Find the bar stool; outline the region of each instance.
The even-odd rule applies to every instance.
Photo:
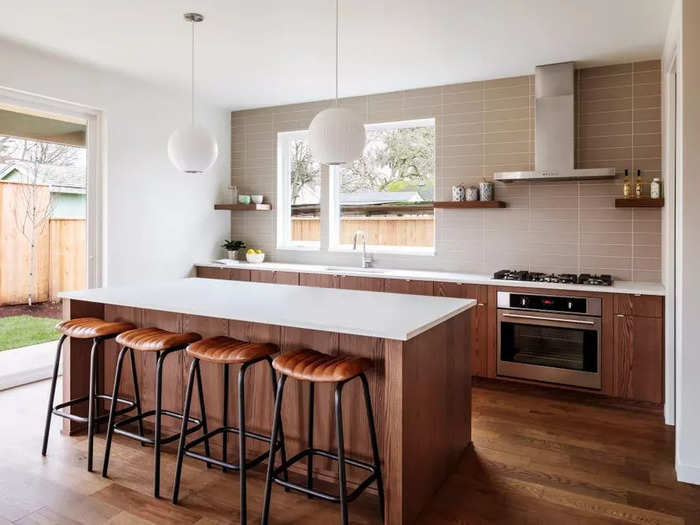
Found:
[[[368,383],[364,372],[372,368],[371,360],[364,358],[333,356],[307,349],[302,349],[280,355],[274,359],[272,366],[281,374],[277,388],[272,436],[272,442],[276,442],[281,422],[281,411],[284,387],[287,377],[308,382],[310,387],[309,406],[308,447],[275,468],[275,459],[276,449],[271,447],[267,473],[261,524],[268,524],[272,481],[293,490],[341,504],[341,524],[347,525],[348,519],[347,504],[357,498],[372,482],[376,481],[382,520],[384,516],[384,494],[379,455]],[[341,399],[343,386],[357,376],[362,381],[373,456],[373,465],[345,457]],[[335,412],[338,450],[336,455],[329,451],[313,448],[313,424],[314,384],[318,383],[335,383]],[[339,496],[314,490],[312,483],[312,462],[314,454],[338,461],[339,485]],[[308,456],[306,487],[288,481],[279,477],[279,473]],[[345,463],[372,473],[357,486],[353,493],[347,494]]]
[[[102,476],[107,478],[112,438],[115,433],[137,440],[144,444],[154,445],[154,497],[158,498],[160,491],[160,456],[161,446],[179,439],[179,433],[164,437],[161,436],[161,419],[163,415],[182,420],[183,415],[169,410],[162,409],[162,371],[165,358],[174,352],[182,350],[189,344],[202,338],[198,333],[175,333],[153,327],[129,330],[120,334],[115,341],[123,346],[118,357],[115,373],[112,405],[108,425]],[[137,415],[115,422],[114,400],[119,390],[124,355],[129,350],[133,366],[133,350],[156,353],[155,389],[155,409],[143,413],[139,410]],[[202,419],[188,418],[194,425],[188,432],[194,432],[202,428],[206,431],[206,417],[203,403],[201,403]],[[145,435],[142,424],[143,420],[155,416],[154,437],[150,438]],[[139,432],[135,433],[122,428],[136,421]],[[198,385],[201,399],[202,386],[200,375],[198,373]],[[135,379],[134,386],[137,393],[138,385]],[[208,452],[208,441],[206,445]]]
[[[209,465],[218,465],[225,471],[228,469],[240,472],[240,516],[241,524],[245,524],[247,520],[246,471],[261,463],[269,455],[267,451],[249,461],[246,460],[246,437],[272,444],[271,437],[247,430],[245,416],[245,399],[244,384],[246,371],[250,366],[266,360],[270,369],[273,397],[276,389],[276,375],[270,356],[280,351],[277,345],[265,343],[252,343],[240,341],[226,336],[217,336],[199,341],[189,345],[186,350],[193,359],[190,369],[183,414],[172,500],[177,505],[184,455],[203,461]],[[208,432],[186,444],[187,422],[189,418],[193,386],[195,374],[201,378],[200,361],[223,365],[223,409],[222,420],[223,426]],[[229,365],[240,365],[238,376],[238,428],[228,426]],[[221,460],[212,457],[207,450],[204,456],[190,449],[222,433],[223,447]],[[229,433],[239,435],[239,447],[238,464],[227,462],[227,437]],[[281,456],[286,460],[282,430],[280,429],[280,440],[271,448],[275,450],[281,449]],[[200,403],[203,403],[201,390],[199,391]]]
[[[133,324],[126,322],[109,322],[98,318],[88,317],[68,320],[61,322],[55,328],[62,334],[58,342],[50,390],[43,440],[42,455],[46,457],[52,414],[76,422],[88,424],[88,461],[87,470],[92,472],[93,458],[93,446],[95,425],[106,420],[109,414],[95,415],[96,399],[112,400],[112,410],[118,415],[123,414],[135,408],[140,411],[140,401],[137,395],[134,401],[120,398],[116,399],[109,395],[97,393],[97,350],[101,342],[116,336],[121,333],[134,328]],[[67,337],[93,340],[90,357],[90,373],[88,395],[80,398],[69,400],[54,406],[54,400],[63,343]],[[88,417],[83,417],[62,410],[88,401]],[[115,406],[117,402],[127,406],[117,411]],[[135,368],[131,369],[135,379]]]

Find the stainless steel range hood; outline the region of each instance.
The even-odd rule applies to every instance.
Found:
[[[574,62],[536,66],[535,79],[535,171],[501,172],[494,173],[494,181],[511,182],[521,180],[574,180],[614,178],[616,168],[574,169],[574,145],[575,141],[574,130]]]

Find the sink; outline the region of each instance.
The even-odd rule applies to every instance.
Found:
[[[355,272],[368,273],[381,274],[386,273],[386,270],[375,268],[347,267],[349,266],[327,266],[325,269],[328,271],[341,273],[348,272],[357,273]]]

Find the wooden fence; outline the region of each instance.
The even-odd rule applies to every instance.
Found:
[[[86,225],[84,219],[51,219],[36,238],[34,273],[33,301],[37,303],[49,300],[58,301],[58,291],[80,289],[86,286],[86,246],[85,231]],[[30,250],[28,241],[18,229],[15,217],[15,208],[20,184],[8,183],[0,183],[0,306],[26,303],[29,285],[29,272]],[[48,188],[41,187],[41,192],[47,192],[42,198],[48,198]]]
[[[367,244],[399,246],[433,246],[434,240],[434,218],[430,216],[398,216],[394,217],[347,217],[341,219],[341,244],[351,244],[355,230],[363,230],[367,237]],[[292,218],[292,240],[320,240],[320,219],[312,217],[306,218]]]

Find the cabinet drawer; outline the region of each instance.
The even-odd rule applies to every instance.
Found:
[[[399,293],[419,295],[433,295],[434,284],[433,281],[428,281],[408,279],[385,279],[385,291],[392,293]]]
[[[281,284],[298,285],[299,283],[299,274],[295,272],[274,271],[266,270],[250,270],[250,280],[253,282],[260,282]]]
[[[200,278],[219,279],[230,280],[231,269],[226,268],[206,267],[202,266],[198,266],[196,269],[196,275]]]
[[[663,314],[663,297],[659,296],[640,296],[632,294],[614,294],[614,314],[620,314],[647,317],[661,318]]]

